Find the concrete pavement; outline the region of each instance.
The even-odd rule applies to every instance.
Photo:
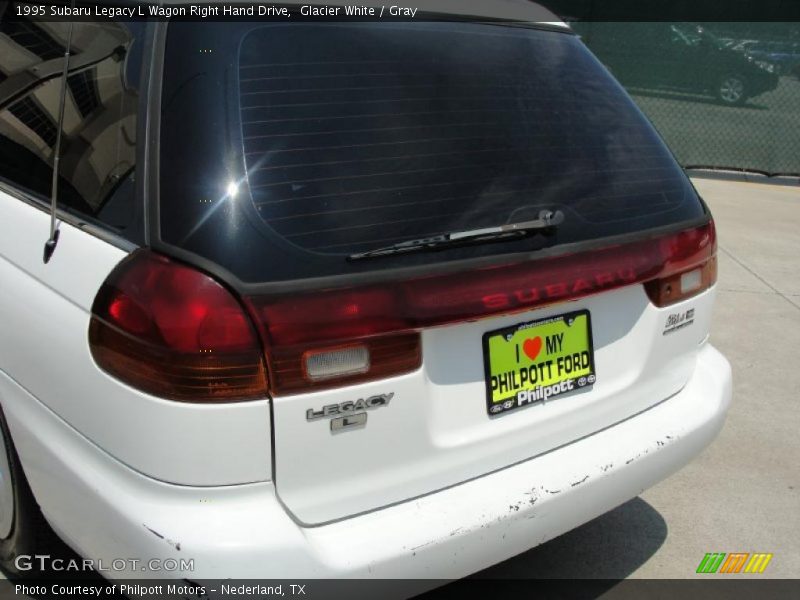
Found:
[[[734,397],[726,425],[717,440],[690,465],[631,502],[563,536],[483,572],[480,576],[497,577],[609,578],[691,578],[706,552],[769,552],[775,555],[762,577],[787,578],[800,577],[800,187],[697,178],[694,183],[714,214],[719,240],[719,280],[710,341],[728,357],[733,367]]]

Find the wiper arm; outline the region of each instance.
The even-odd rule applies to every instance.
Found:
[[[352,261],[406,253],[418,251],[432,251],[455,246],[519,238],[535,232],[547,235],[552,233],[565,219],[564,213],[560,211],[541,210],[538,219],[486,228],[441,234],[436,236],[405,241],[360,253],[349,255],[347,259]]]

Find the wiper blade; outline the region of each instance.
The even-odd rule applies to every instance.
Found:
[[[352,261],[420,251],[432,251],[455,246],[520,238],[532,233],[551,234],[565,219],[564,213],[560,211],[541,210],[538,219],[479,229],[447,233],[429,237],[410,240],[348,256],[348,260]]]

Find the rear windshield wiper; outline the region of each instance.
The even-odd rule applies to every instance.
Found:
[[[360,253],[349,255],[347,259],[352,261],[419,251],[432,251],[455,246],[520,238],[534,232],[547,235],[553,233],[558,225],[564,222],[565,217],[563,212],[559,211],[541,210],[538,219],[479,229],[447,233],[429,237],[405,241]]]

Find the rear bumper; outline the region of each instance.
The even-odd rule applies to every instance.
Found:
[[[319,527],[303,527],[295,523],[281,505],[270,483],[211,488],[181,487],[152,480],[125,467],[86,440],[23,390],[4,398],[5,409],[17,448],[35,495],[52,527],[83,557],[102,560],[106,567],[115,559],[192,561],[192,569],[163,573],[133,569],[103,571],[106,577],[183,577],[192,579],[324,577],[457,578],[496,563],[559,535],[623,503],[686,464],[714,439],[722,426],[731,396],[731,371],[727,360],[708,344],[699,353],[696,371],[684,389],[673,397],[621,423],[530,460],[420,498]],[[340,468],[358,468],[356,461]]]

